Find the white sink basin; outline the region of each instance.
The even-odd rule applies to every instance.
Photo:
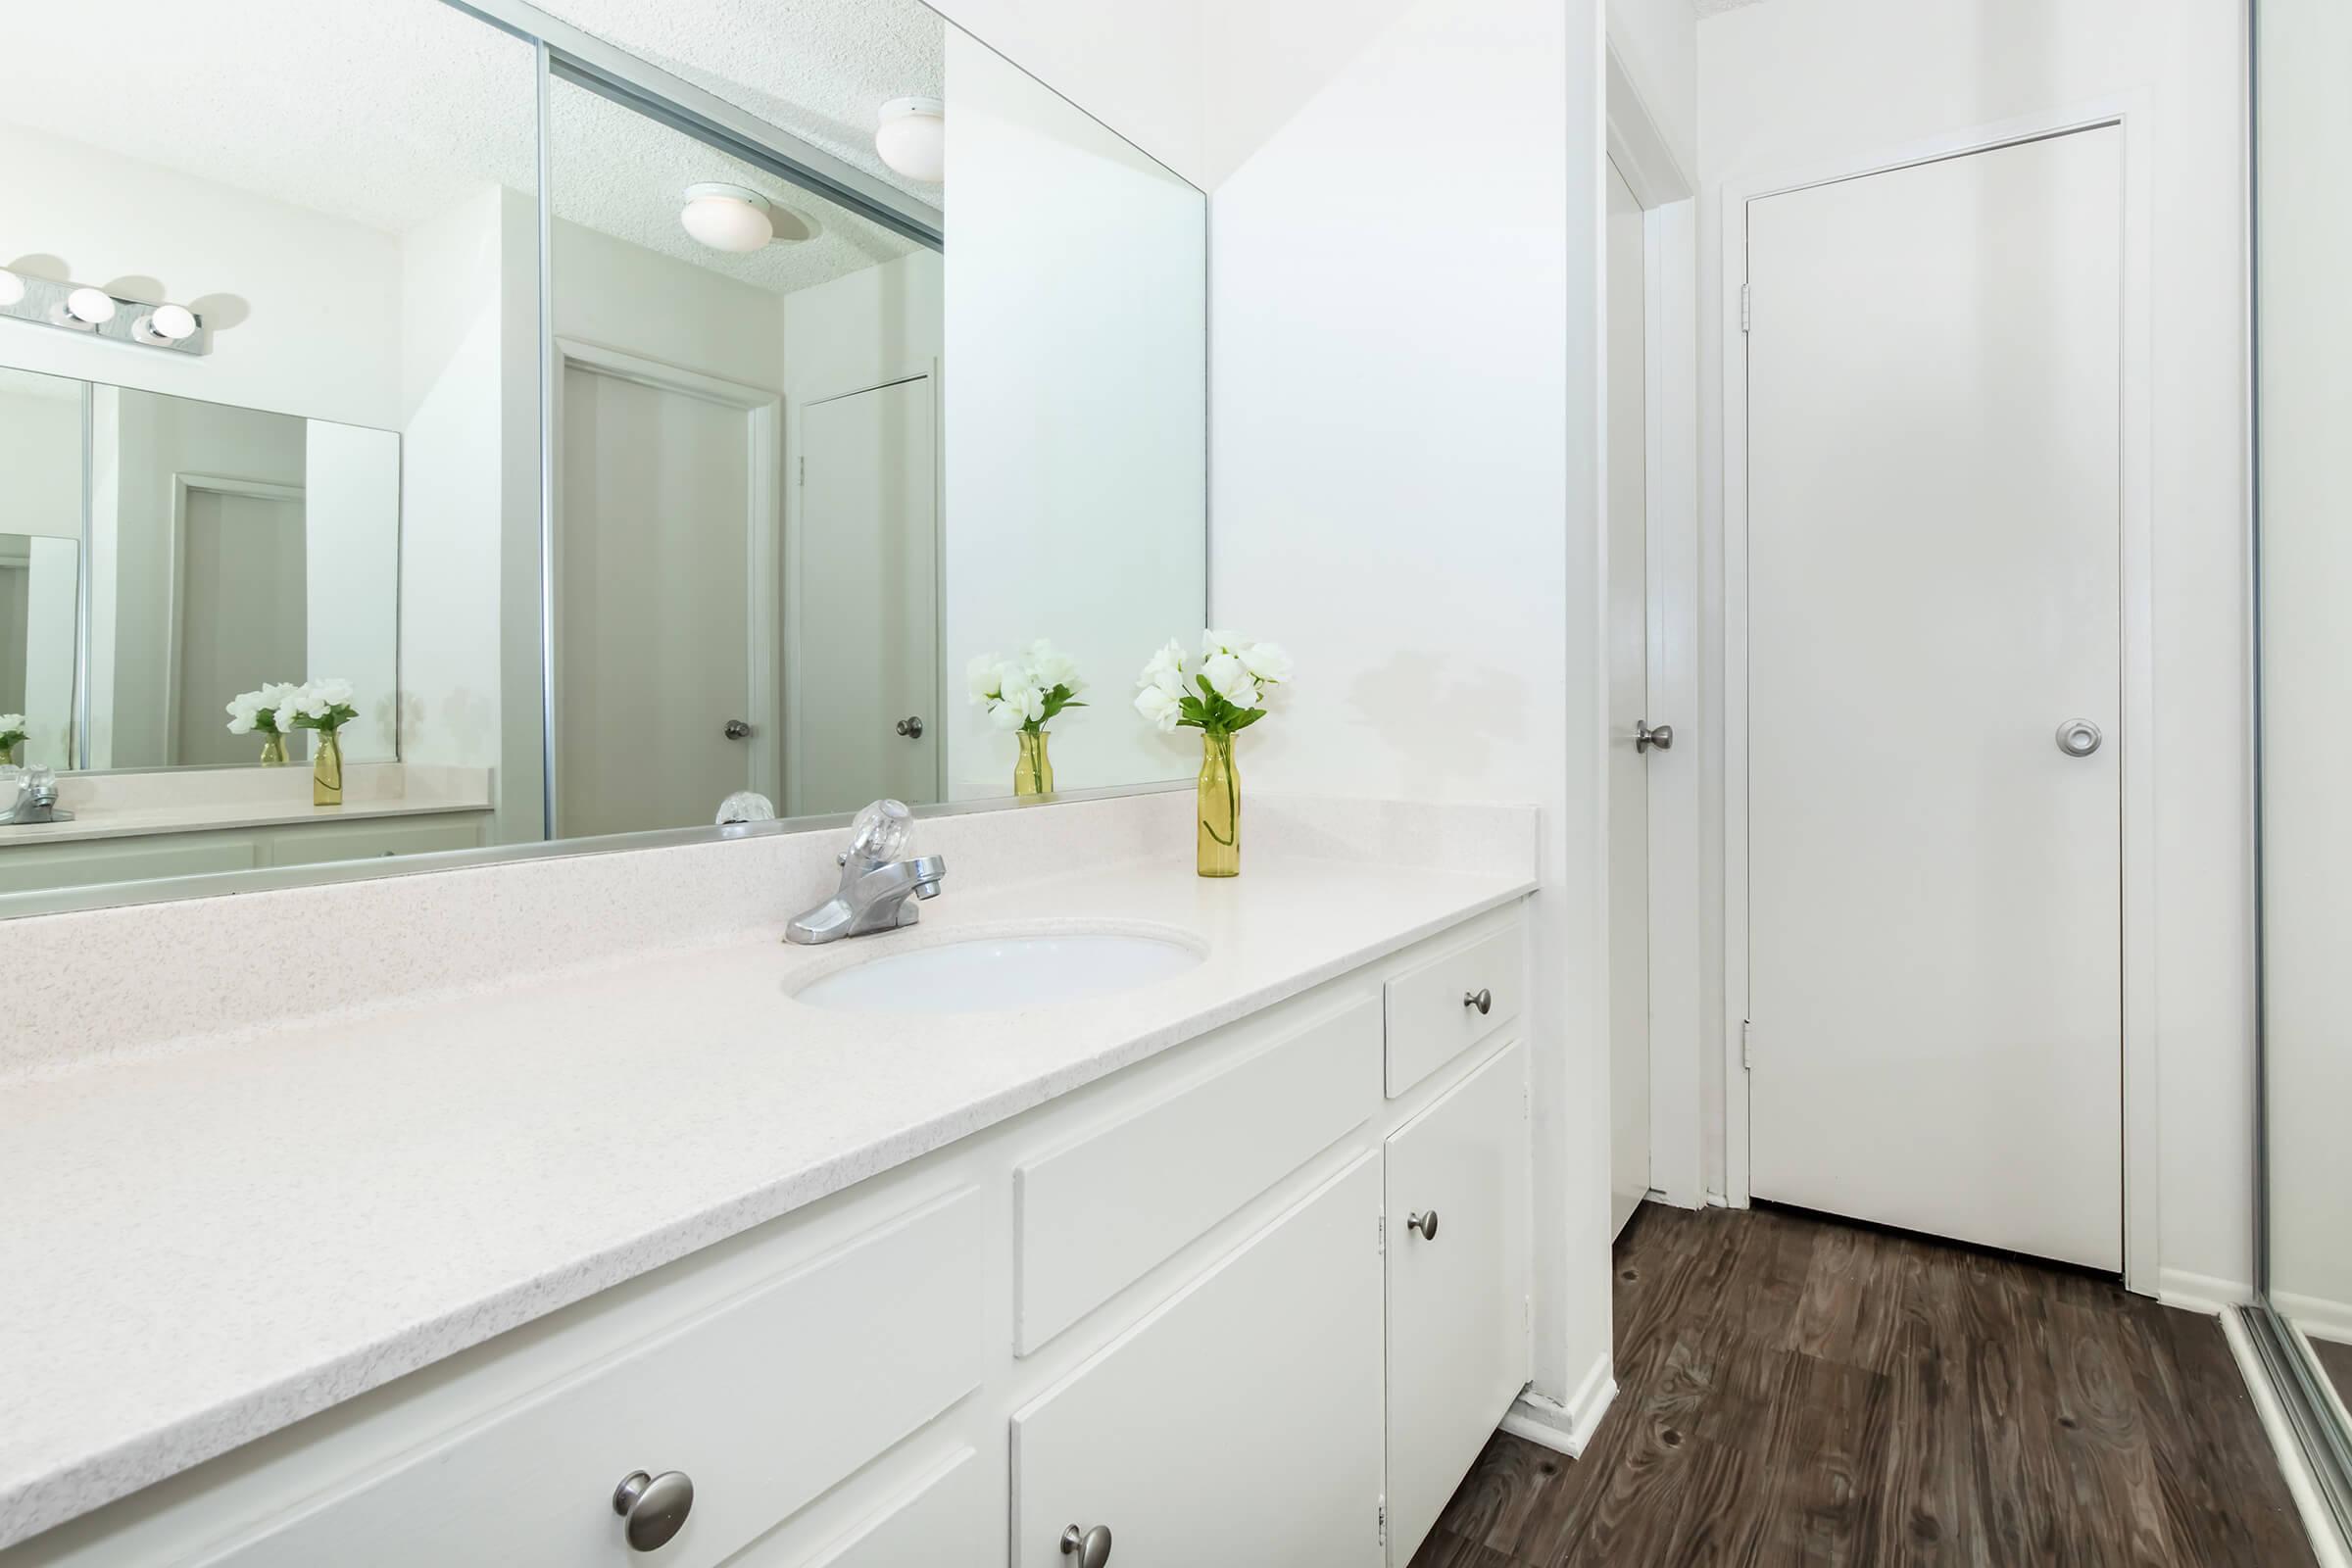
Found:
[[[884,956],[826,974],[793,994],[802,1003],[834,1009],[934,1013],[1001,1011],[1101,996],[1148,984],[1190,969],[1203,960],[1200,950],[1173,938],[1123,933],[1084,933],[1064,935],[1012,935],[971,939]]]

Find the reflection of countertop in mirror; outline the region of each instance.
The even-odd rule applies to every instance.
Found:
[[[322,808],[312,805],[312,775],[307,760],[278,767],[220,768],[59,775],[61,808],[74,813],[72,821],[0,826],[0,853],[9,848],[133,836],[282,826],[441,812],[485,811],[491,808],[489,768],[393,762],[350,763],[345,770],[343,806]]]
[[[1256,801],[1243,876],[1212,882],[1193,874],[1190,790],[1101,803],[925,819],[915,847],[947,857],[948,886],[912,929],[808,950],[778,941],[785,916],[832,884],[838,831],[558,859],[73,916],[25,956],[74,969],[79,943],[122,943],[134,922],[155,962],[130,999],[118,978],[80,1040],[57,988],[83,989],[75,973],[0,988],[0,1009],[34,1019],[50,1043],[0,1060],[0,1174],[13,1218],[0,1232],[0,1326],[17,1348],[0,1389],[0,1545],[96,1506],[588,1296],[811,1202],[1516,900],[1535,888],[1534,810]],[[831,1011],[788,1000],[801,983],[849,961],[1007,929],[1169,928],[1208,948],[1199,966],[1119,994],[1014,1011],[954,1015]],[[194,975],[238,951],[262,990],[336,987],[345,1010],[227,1033],[239,1010]],[[213,1038],[171,1042],[156,1011],[177,1005]],[[486,985],[484,949],[500,949],[522,979]],[[631,930],[629,951],[592,951],[612,925]],[[138,1053],[107,1059],[109,1031]]]

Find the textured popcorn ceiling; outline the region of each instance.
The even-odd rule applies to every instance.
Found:
[[[399,234],[491,181],[529,191],[535,183],[532,60],[529,48],[433,0],[119,0],[107,8],[109,37],[137,43],[88,52],[23,30],[0,56],[0,120]],[[871,151],[876,109],[891,96],[942,93],[944,25],[919,0],[561,0],[545,8],[938,205],[940,192],[892,175]],[[781,293],[906,253],[908,242],[581,90],[559,85],[553,113],[556,212],[568,220]],[[819,236],[738,259],[712,253],[686,237],[676,219],[687,183],[717,178],[756,188],[813,220]]]

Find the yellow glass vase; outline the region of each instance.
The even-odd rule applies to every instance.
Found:
[[[1197,870],[1200,877],[1236,877],[1240,869],[1240,818],[1239,780],[1233,758],[1233,737],[1229,734],[1203,730],[1203,760],[1198,782]]]
[[[1054,771],[1049,753],[1049,734],[1043,730],[1031,731],[1025,729],[1017,732],[1019,753],[1015,767],[1013,786],[1016,797],[1047,795],[1054,791]]]
[[[338,734],[331,730],[319,730],[314,756],[314,807],[339,807],[343,802],[343,762]]]
[[[263,766],[276,766],[285,764],[288,760],[283,735],[275,732],[267,732],[258,763]]]

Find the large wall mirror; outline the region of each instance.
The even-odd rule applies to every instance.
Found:
[[[1201,194],[915,0],[775,9],[753,30],[724,3],[271,0],[233,7],[135,0],[121,21],[139,50],[0,57],[0,155],[13,172],[0,251],[0,914],[194,891],[211,875],[710,827],[724,798],[750,791],[787,817],[840,812],[886,794],[920,804],[1011,796],[1029,743],[972,695],[1008,665],[1093,686],[1048,727],[1052,781],[1063,793],[1178,778],[1186,760],[1127,709],[1126,684],[1154,647],[1205,620],[1204,204]]]

